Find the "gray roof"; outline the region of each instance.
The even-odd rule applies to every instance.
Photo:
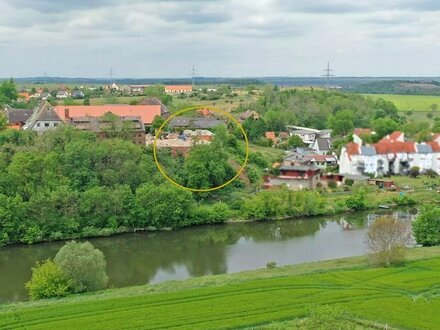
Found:
[[[180,116],[172,118],[169,125],[172,127],[189,127],[190,123],[190,119],[186,117],[183,117]]]
[[[60,118],[50,105],[48,102],[44,102],[40,104],[38,108],[32,115],[28,120],[24,126],[24,129],[33,128],[37,121],[51,121],[62,122],[61,118]]]
[[[301,154],[297,152],[293,152],[289,153],[285,158],[284,156],[284,160],[294,160],[303,159],[304,156]]]
[[[191,120],[190,126],[194,128],[198,128],[202,129],[213,128],[220,125],[226,125],[226,121],[214,118],[215,119],[207,118],[199,118],[201,119],[197,119]]]
[[[331,148],[331,140],[328,138],[317,138],[316,140],[318,147],[319,150],[330,150]]]
[[[62,121],[60,117],[58,115],[53,109],[53,108],[49,106],[42,107],[36,118],[36,121]]]
[[[360,147],[361,151],[361,155],[365,155],[369,156],[376,155],[376,149],[372,146],[362,146]]]
[[[6,110],[6,115],[9,123],[23,123],[23,124],[31,117],[33,113],[33,109],[27,109],[9,108],[9,106]]]
[[[141,100],[139,104],[142,105],[160,105],[161,107],[161,115],[168,114],[169,112],[168,108],[156,97],[149,97]],[[139,85],[142,86],[144,85]]]
[[[420,153],[426,154],[428,153],[432,153],[433,151],[431,146],[427,144],[416,144],[416,150]]]
[[[319,168],[315,166],[300,165],[296,165],[290,166],[284,165],[279,168],[281,170],[286,170],[303,171],[307,171],[311,170],[314,171],[318,171],[319,169]]]
[[[350,179],[356,181],[364,181],[370,179],[368,176],[355,174],[346,174],[342,173],[339,175],[343,175],[345,179]]]

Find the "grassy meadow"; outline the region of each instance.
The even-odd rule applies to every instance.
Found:
[[[439,290],[440,276],[440,247],[408,249],[407,263],[401,267],[385,268],[369,268],[367,257],[358,257],[335,260],[225,275],[209,276],[182,281],[173,281],[160,284],[108,290],[100,292],[73,296],[58,300],[54,299],[0,306],[0,329],[7,329],[103,329],[137,328],[152,329],[169,328],[192,329],[247,328],[288,328],[307,316],[313,309],[328,305],[345,311],[355,323],[367,325],[355,328],[369,329],[369,324],[377,323],[397,328],[426,329],[438,329],[440,304]]]
[[[400,111],[409,111],[407,110],[416,111],[428,112],[432,111],[431,106],[433,104],[438,104],[438,110],[440,110],[440,96],[420,95],[407,95],[385,94],[365,94],[368,96],[374,98],[382,98],[385,100],[393,102]]]

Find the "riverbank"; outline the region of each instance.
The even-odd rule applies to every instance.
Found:
[[[258,221],[281,221],[289,219],[297,219],[316,216],[327,216],[347,214],[351,213],[356,210],[349,209],[346,205],[346,200],[353,195],[351,191],[340,191],[336,192],[327,192],[321,194],[324,204],[324,206],[318,214],[311,214],[301,213],[296,216],[284,216],[246,219],[241,210],[230,210],[228,218],[217,223],[242,223]],[[188,226],[174,228],[170,227],[156,228],[151,226],[144,228],[138,228],[120,227],[115,229],[111,228],[95,228],[84,233],[79,233],[57,239],[47,240],[39,240],[32,243],[32,244],[48,242],[64,241],[74,239],[87,239],[103,237],[116,236],[122,234],[138,232],[149,232],[179,230],[190,227],[197,227],[209,225],[213,223],[201,223]],[[395,177],[391,179],[398,179],[400,184],[411,184],[413,189],[405,194],[414,204],[409,205],[415,207],[427,204],[440,204],[440,194],[433,190],[428,190],[424,185],[423,179],[418,179],[406,177]],[[363,210],[374,210],[379,208],[379,206],[384,204],[391,207],[406,206],[396,204],[396,200],[400,199],[400,192],[396,191],[378,190],[374,190],[365,192],[365,197]],[[18,242],[9,242],[5,245],[26,244]]]
[[[355,257],[245,272],[226,275],[207,276],[181,281],[173,281],[160,284],[114,289],[62,298],[0,306],[0,328],[108,328],[141,327],[154,329],[177,326],[184,328],[201,329],[228,327],[249,327],[306,317],[311,306],[330,304],[347,312],[355,319],[373,321],[393,326],[420,329],[435,329],[440,322],[440,301],[436,289],[440,280],[440,247],[408,249],[407,260],[405,266],[393,268],[369,268],[367,257]]]

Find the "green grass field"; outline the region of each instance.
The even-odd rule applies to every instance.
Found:
[[[433,110],[429,107],[433,104],[437,104],[440,111],[440,96],[420,95],[407,95],[385,94],[367,94],[365,95],[374,98],[382,98],[388,101],[393,102],[400,111],[406,111],[410,110],[413,111],[429,111]]]
[[[265,326],[276,322],[287,327],[291,322],[307,316],[308,311],[319,306],[330,305],[348,312],[353,319],[384,324],[399,328],[422,329],[437,329],[440,322],[440,247],[409,249],[408,254],[409,260],[405,266],[393,268],[369,268],[365,257],[358,257],[226,275],[210,276],[184,281],[174,281],[152,286],[144,286],[109,290],[91,294],[79,295],[59,300],[47,300],[0,307],[0,329],[111,329],[132,328],[155,329],[173,328],[190,329],[247,328]]]

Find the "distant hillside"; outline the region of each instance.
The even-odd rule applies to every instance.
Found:
[[[437,80],[417,80],[413,81],[407,80],[397,80],[387,81],[376,81],[363,84],[350,88],[349,90],[359,93],[372,94],[389,94],[412,95],[440,95],[440,82]]]

